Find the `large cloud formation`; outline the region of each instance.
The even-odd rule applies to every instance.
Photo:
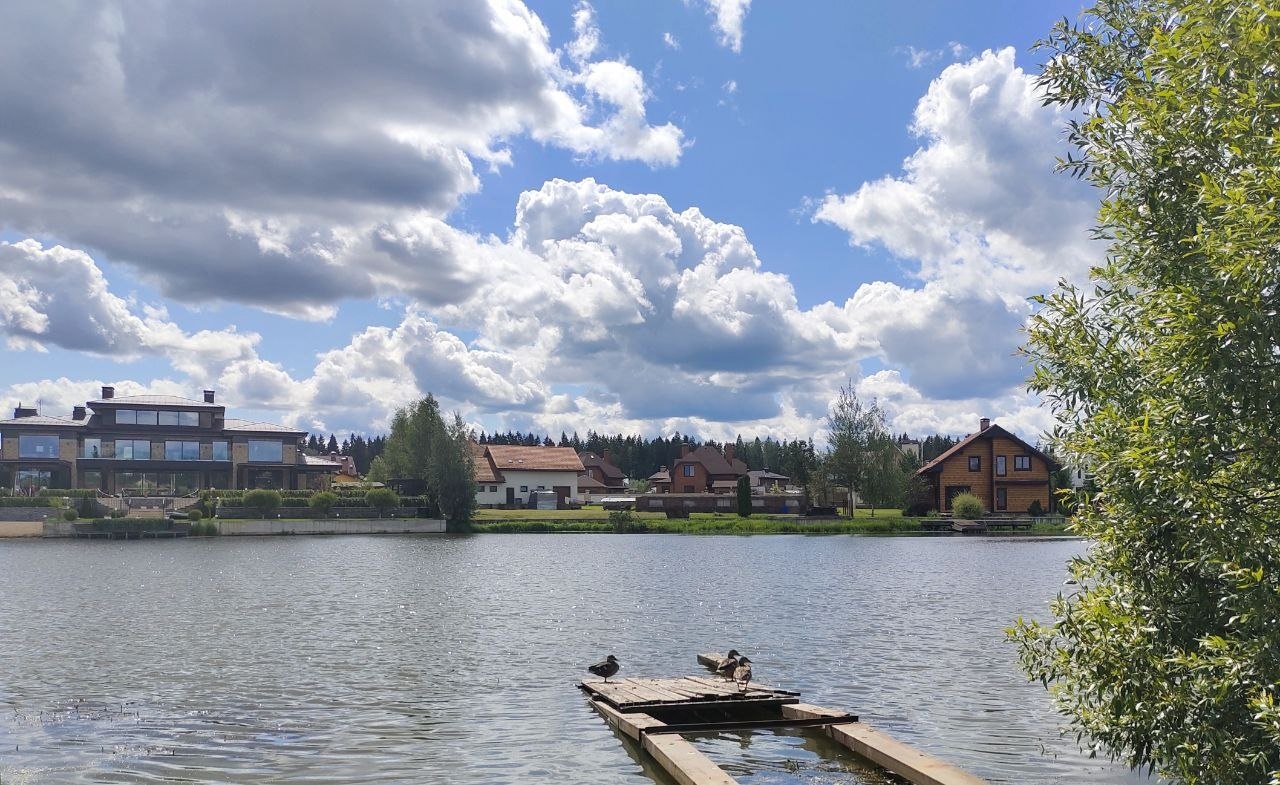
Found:
[[[517,0],[456,3],[443,8],[421,3],[386,4],[376,14],[352,3],[291,0],[266,4],[241,0],[217,3],[16,3],[0,9],[0,101],[7,121],[0,123],[0,216],[9,229],[30,234],[54,233],[65,243],[99,251],[150,276],[166,296],[193,303],[221,298],[299,315],[324,316],[341,297],[368,297],[391,288],[399,277],[452,279],[456,271],[434,268],[431,251],[390,253],[378,240],[388,227],[436,221],[480,185],[474,162],[500,167],[512,159],[505,141],[520,134],[586,156],[673,165],[681,155],[684,134],[672,124],[653,125],[645,118],[646,91],[641,73],[621,60],[592,60],[598,32],[587,14],[566,54],[552,47],[546,26]]]

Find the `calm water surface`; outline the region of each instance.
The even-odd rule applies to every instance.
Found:
[[[1016,615],[1045,615],[1047,602],[1061,587],[1066,559],[1084,548],[1079,541],[1011,538],[707,537],[668,535],[485,535],[472,537],[232,538],[165,542],[0,541],[0,783],[639,783],[666,782],[587,707],[575,686],[584,665],[615,652],[628,676],[668,676],[697,672],[694,653],[733,646],[751,655],[759,680],[803,692],[806,701],[843,710],[997,783],[1135,783],[1147,780],[1075,752],[1074,738],[1062,738],[1043,689],[1022,678],[1002,631]],[[879,783],[888,781],[812,732],[705,735],[694,742],[746,785],[767,783]]]

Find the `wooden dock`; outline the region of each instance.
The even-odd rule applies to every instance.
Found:
[[[683,734],[781,728],[816,727],[838,743],[916,785],[988,785],[985,781],[895,740],[859,721],[857,716],[800,702],[800,693],[753,683],[742,688],[735,682],[709,675],[674,678],[632,678],[585,681],[578,686],[588,695],[591,706],[616,729],[632,739],[681,785],[737,785],[736,781],[690,743]],[[712,669],[720,660],[719,654],[698,654],[699,663]]]

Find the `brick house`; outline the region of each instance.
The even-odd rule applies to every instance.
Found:
[[[583,475],[598,483],[598,487],[589,483],[582,487],[590,487],[593,493],[619,493],[627,491],[627,481],[623,471],[613,463],[611,451],[605,449],[601,455],[591,452],[581,452],[578,456],[585,470]]]
[[[709,446],[703,445],[696,448],[685,443],[681,447],[681,456],[675,460],[670,468],[668,493],[734,493],[739,476],[748,474],[748,466],[734,455],[734,445],[725,445],[723,454]]]
[[[1025,514],[1034,500],[1047,512],[1052,509],[1050,474],[1061,467],[1057,462],[1007,430],[982,417],[979,429],[918,470],[917,474],[929,480],[935,510],[950,512],[952,498],[959,493],[969,492],[981,500],[986,510],[997,513]]]

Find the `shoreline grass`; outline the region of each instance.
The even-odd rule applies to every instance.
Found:
[[[538,519],[472,521],[471,532],[477,533],[519,534],[524,533],[675,534],[740,534],[847,534],[952,536],[952,532],[924,532],[919,518],[868,518],[812,521],[800,519],[788,520],[773,518],[731,518],[727,516],[721,519],[708,518],[636,520],[625,526],[615,526],[607,521]],[[1050,536],[1071,534],[1065,526],[1045,525],[1017,532],[991,532],[983,536]]]

